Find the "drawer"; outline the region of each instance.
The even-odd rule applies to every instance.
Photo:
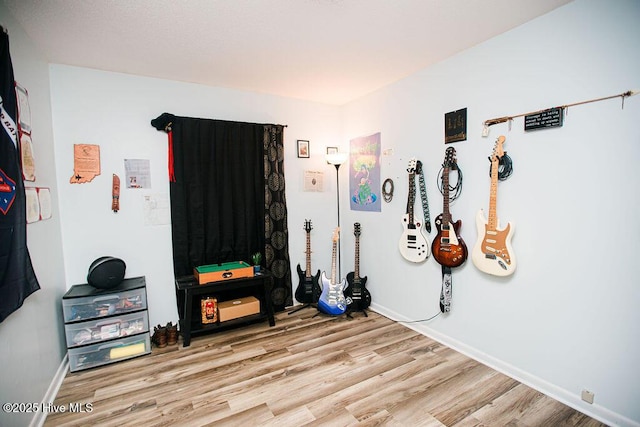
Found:
[[[70,349],[68,352],[71,372],[90,368],[128,359],[150,353],[150,337],[148,333],[128,337],[127,338]]]
[[[65,325],[65,330],[67,347],[70,348],[102,341],[134,335],[149,331],[147,311],[139,312],[121,315],[117,315],[106,318],[74,323]]]
[[[84,297],[63,299],[63,311],[65,323],[86,320],[95,319],[108,316],[118,315],[141,310],[146,309],[147,305],[145,288],[140,288],[131,290]]]

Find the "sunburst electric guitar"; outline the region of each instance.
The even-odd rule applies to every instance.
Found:
[[[315,275],[312,275],[311,266],[311,248],[310,233],[312,229],[312,225],[310,220],[305,220],[305,224],[304,228],[306,232],[306,270],[302,271],[299,263],[297,266],[297,270],[299,278],[299,283],[295,293],[295,297],[297,301],[303,304],[314,304],[318,301],[321,291],[319,280],[321,275],[319,268]]]
[[[354,223],[355,249],[355,264],[354,271],[347,274],[346,278],[348,285],[344,292],[348,305],[348,311],[364,311],[371,303],[371,296],[369,290],[365,287],[367,279],[367,277],[360,277],[359,266],[359,259],[360,249],[359,239],[361,232],[360,223]]]
[[[409,174],[409,189],[406,213],[402,219],[404,230],[399,242],[399,249],[403,257],[410,262],[418,263],[426,260],[430,254],[429,251],[429,243],[422,232],[422,224],[419,218],[417,220],[414,214],[415,194],[416,159],[412,158],[409,163],[407,170]]]
[[[461,220],[453,222],[451,216],[449,205],[450,200],[449,195],[449,174],[451,169],[455,167],[456,161],[455,154],[455,148],[449,146],[446,150],[443,166],[442,180],[443,198],[443,213],[438,216],[434,222],[439,232],[432,242],[432,250],[433,256],[438,263],[447,267],[457,267],[464,263],[467,258],[468,253],[466,245],[460,236]]]
[[[504,154],[503,150],[504,136],[500,136],[497,140],[491,158],[491,179],[488,221],[485,217],[482,209],[477,213],[476,220],[478,238],[472,252],[472,261],[478,269],[486,273],[497,276],[507,276],[512,274],[517,266],[513,250],[511,246],[511,240],[515,225],[509,222],[504,228],[500,228],[496,212],[497,200],[497,189],[499,160]]]
[[[344,314],[347,308],[347,304],[344,292],[347,284],[345,278],[338,282],[336,279],[336,254],[339,237],[339,228],[335,228],[332,238],[332,262],[331,279],[327,278],[324,270],[321,275],[322,291],[318,303],[318,310],[326,314],[333,315],[339,315]]]

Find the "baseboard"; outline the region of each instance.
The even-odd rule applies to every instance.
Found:
[[[417,332],[443,344],[520,382],[562,403],[612,427],[640,427],[640,423],[623,416],[597,404],[588,404],[580,399],[581,397],[507,363],[445,335],[429,327],[427,322],[417,323],[404,323],[412,320],[385,307],[372,303],[370,309],[392,320],[396,321]]]
[[[69,369],[69,361],[68,354],[65,355],[60,364],[57,371],[52,380],[44,396],[40,405],[40,408],[44,408],[53,403],[65,377]],[[47,413],[41,410],[36,412],[29,425],[29,427],[42,427],[47,417]]]

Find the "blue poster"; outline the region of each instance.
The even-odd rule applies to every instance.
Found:
[[[381,192],[380,175],[380,161],[381,143],[380,132],[369,136],[355,138],[350,141],[350,151],[349,168],[350,176],[349,180],[350,196],[350,204],[351,210],[377,212],[381,212],[380,190]]]

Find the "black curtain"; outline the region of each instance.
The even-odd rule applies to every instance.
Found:
[[[153,126],[170,134],[169,174],[175,177],[170,183],[174,269],[176,277],[192,274],[194,266],[242,260],[251,262],[251,254],[258,252],[264,254],[262,266],[272,271],[274,278],[272,297],[274,309],[281,310],[292,303],[291,279],[289,263],[282,148],[282,126],[182,117],[165,113],[152,121]]]
[[[0,117],[1,121],[0,132],[0,322],[20,307],[28,296],[40,288],[34,272],[27,247],[26,222],[26,200],[19,155],[19,135],[17,123],[17,104],[14,77],[9,47],[9,37],[0,26]]]

